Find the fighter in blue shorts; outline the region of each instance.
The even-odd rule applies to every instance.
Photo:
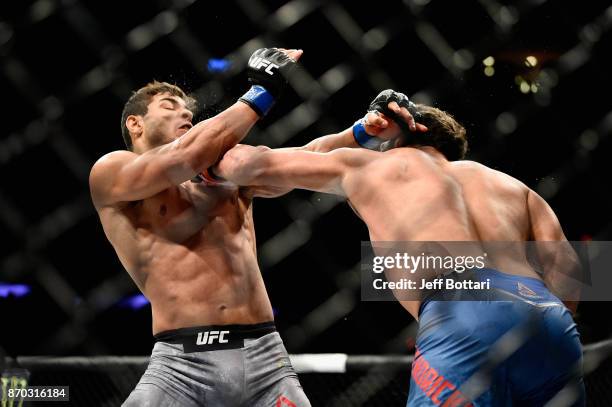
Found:
[[[419,328],[413,365],[408,406],[438,405],[451,406],[542,406],[567,386],[574,396],[573,405],[584,405],[584,390],[581,375],[581,347],[577,330],[570,313],[560,300],[551,293],[540,279],[507,274],[491,269],[477,270],[479,280],[489,279],[491,288],[471,298],[462,298],[457,301],[448,301],[449,291],[440,291],[422,303],[419,312]]]
[[[345,196],[367,225],[373,242],[402,242],[453,241],[482,243],[540,241],[567,242],[556,216],[549,206],[539,195],[515,178],[475,162],[463,160],[467,149],[466,131],[451,115],[435,107],[412,104],[404,94],[388,90],[380,93],[370,106],[370,112],[352,127],[354,139],[365,148],[339,149],[326,153],[239,145],[229,151],[214,169],[215,174],[239,185],[267,185],[284,188],[300,188]],[[491,267],[501,271],[487,270],[496,296],[468,301],[442,301],[434,295],[423,304],[419,297],[399,301],[420,323],[409,405],[473,406],[522,405],[540,405],[554,397],[561,388],[575,384],[572,403],[583,404],[583,391],[579,384],[581,353],[576,329],[567,306],[574,312],[577,305],[575,292],[564,285],[575,277],[561,273],[553,267],[546,267],[541,275],[519,261],[526,254],[511,250]],[[425,132],[416,124],[415,120],[427,127]]]

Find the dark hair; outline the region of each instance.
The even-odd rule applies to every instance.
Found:
[[[126,124],[127,117],[131,115],[139,115],[144,116],[148,110],[148,106],[155,95],[163,93],[167,93],[174,96],[178,96],[185,101],[187,108],[193,112],[196,107],[196,100],[185,93],[182,89],[175,85],[165,82],[153,81],[133,93],[124,106],[121,117],[121,128],[123,138],[128,150],[132,151],[133,147],[132,140]]]
[[[452,115],[437,108],[416,103],[415,107],[421,118],[416,120],[429,128],[428,132],[418,136],[413,140],[408,141],[408,145],[428,145],[434,147],[444,155],[450,161],[463,159],[467,151],[468,145],[465,128],[454,119]]]

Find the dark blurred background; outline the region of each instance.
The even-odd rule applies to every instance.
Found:
[[[243,67],[252,51],[265,45],[304,49],[302,68],[291,83],[292,87],[270,115],[258,125],[245,142],[273,146],[299,146],[318,136],[346,128],[363,115],[370,100],[382,89],[393,88],[453,113],[467,128],[471,145],[469,158],[513,175],[541,194],[557,212],[569,240],[612,240],[612,225],[609,163],[612,150],[612,75],[612,8],[609,1],[403,0],[373,2],[297,0],[240,0],[236,1],[154,0],[104,1],[86,0],[1,1],[0,6],[0,90],[3,101],[0,134],[0,344],[11,355],[149,355],[152,346],[150,309],[120,264],[105,237],[89,197],[87,178],[93,162],[105,153],[124,148],[120,132],[120,112],[130,93],[153,79],[175,83],[194,93],[200,102],[199,120],[211,116],[234,102],[248,87]],[[297,191],[281,198],[254,202],[260,262],[280,331],[290,352],[412,353],[416,324],[397,303],[360,302],[359,284],[360,240],[368,240],[367,230],[343,201],[322,194]],[[576,319],[585,344],[611,336],[611,303],[582,303]]]

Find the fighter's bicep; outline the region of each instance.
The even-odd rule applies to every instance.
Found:
[[[539,241],[553,241],[564,240],[565,236],[563,232],[559,221],[555,213],[545,200],[535,192],[529,189],[527,197],[527,203],[531,228],[531,239]]]
[[[146,154],[139,155],[128,151],[119,151],[105,155],[95,163],[90,173],[90,187],[93,201],[97,207],[120,202],[140,200],[151,196],[169,187],[172,183],[168,175],[166,160],[150,156]]]

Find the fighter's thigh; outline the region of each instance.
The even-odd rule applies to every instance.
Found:
[[[128,398],[123,402],[122,407],[135,407],[140,406],[144,407],[163,406],[180,406],[179,401],[175,399],[163,389],[152,383],[138,383],[135,389],[133,389]]]
[[[293,376],[288,376],[279,381],[256,401],[253,405],[259,407],[310,407],[311,405],[303,390],[303,389],[297,377]]]
[[[166,406],[170,407],[189,406],[195,404],[185,404],[186,400],[183,399],[179,400],[166,389],[154,383],[144,383],[140,382],[125,401],[122,405],[122,407],[158,407]]]

